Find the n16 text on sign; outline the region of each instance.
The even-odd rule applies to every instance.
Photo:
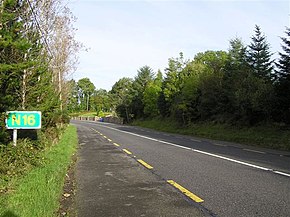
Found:
[[[39,111],[9,111],[8,113],[7,111],[6,128],[9,129],[40,129],[41,127],[41,112]]]

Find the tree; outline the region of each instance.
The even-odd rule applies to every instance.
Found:
[[[132,114],[132,100],[134,96],[135,92],[133,89],[133,79],[129,78],[124,77],[124,78],[119,79],[113,86],[110,92],[112,95],[116,104],[115,106],[116,108],[115,109],[119,115],[121,117],[125,119],[128,124],[130,122],[133,115]]]
[[[196,108],[192,108],[190,109],[196,112],[193,114],[193,118],[197,117],[201,120],[215,120],[221,118],[217,116],[222,116],[224,107],[224,96],[223,92],[222,81],[229,59],[229,54],[224,51],[207,51],[203,53],[199,53],[195,56],[194,61],[195,68],[198,67],[200,68],[195,70],[196,77],[195,75],[192,79],[194,83],[195,90],[193,96],[195,96],[194,100]]]
[[[178,98],[178,94],[179,94],[184,84],[184,82],[188,76],[188,72],[184,70],[186,66],[189,61],[184,59],[183,53],[181,51],[178,58],[170,58],[168,62],[168,68],[165,69],[165,73],[166,73],[163,85],[162,86],[162,92],[164,92],[160,95],[159,104],[160,110],[162,115],[165,116],[169,114],[169,113],[174,114],[176,106],[174,105],[177,105],[179,100]]]
[[[97,89],[99,90],[95,90],[95,91],[92,98],[92,106],[97,113],[98,116],[102,116],[103,112],[107,112],[110,111],[111,107],[110,97],[108,92],[104,89]]]
[[[249,65],[253,68],[255,75],[266,80],[270,81],[273,75],[272,74],[273,68],[271,58],[272,55],[269,50],[270,45],[267,43],[265,35],[262,34],[261,29],[257,24],[255,27],[255,33],[256,34],[251,37],[252,41],[248,47],[249,47],[248,53],[247,51]]]
[[[24,75],[27,73],[23,73],[30,67],[33,66],[33,62],[27,56],[28,51],[33,47],[32,42],[27,38],[25,34],[26,30],[24,26],[27,19],[21,15],[26,11],[24,3],[15,0],[9,1],[7,0],[2,2],[1,9],[1,15],[0,20],[1,24],[0,33],[0,102],[0,112],[8,111],[6,109],[17,109],[19,105],[23,105],[21,102],[21,95],[22,83],[19,81],[24,81]]]
[[[276,92],[277,96],[276,111],[276,120],[282,121],[288,124],[290,123],[290,69],[290,28],[286,28],[285,35],[286,33],[286,37],[281,37],[282,43],[282,48],[284,52],[284,53],[279,52],[280,57],[277,63],[276,64],[278,70],[277,71],[277,82],[275,85]]]
[[[79,99],[81,104],[81,108],[88,111],[90,110],[90,98],[93,94],[95,90],[95,87],[93,83],[91,82],[89,78],[82,78],[77,82],[79,95]]]
[[[144,112],[145,115],[151,117],[155,117],[159,114],[158,105],[158,101],[159,95],[162,89],[161,90],[162,84],[162,75],[161,71],[158,71],[156,78],[148,84],[147,85],[144,92],[143,96]]]
[[[256,76],[253,69],[245,60],[244,46],[233,46],[231,45],[229,62],[227,65],[222,81],[222,95],[221,99],[223,103],[219,105],[223,108],[217,114],[223,114],[221,117],[222,121],[231,123],[231,124],[254,125],[263,121],[270,120],[271,116],[270,116],[272,108],[271,101],[273,98],[273,90],[271,82],[266,82],[263,78]],[[238,55],[234,55],[234,59],[232,54],[240,54]]]
[[[246,67],[248,66],[247,59],[247,52],[246,54],[247,49],[240,38],[236,37],[236,38],[230,40],[230,47],[228,52],[229,54],[230,61],[228,63],[230,64],[226,67],[231,68],[235,68]]]
[[[79,111],[78,96],[78,89],[77,82],[73,79],[69,81],[68,80],[68,84],[70,89],[68,97],[67,108],[70,112],[74,112]]]
[[[278,72],[278,78],[280,81],[283,80],[290,80],[290,28],[286,28],[285,35],[286,33],[286,37],[281,37],[281,39],[283,44],[281,45],[283,50],[285,53],[278,52],[280,57],[276,65],[278,69],[277,74]]]
[[[132,100],[132,111],[135,117],[138,118],[142,118],[144,115],[144,108],[143,99],[145,90],[147,86],[150,82],[152,82],[154,75],[153,70],[148,66],[143,66],[136,72],[138,73],[133,82],[132,86],[135,94]]]
[[[52,71],[52,80],[59,95],[60,105],[60,109],[62,110],[64,106],[62,102],[66,100],[68,94],[65,77],[75,70],[78,59],[76,55],[81,48],[81,44],[77,42],[74,38],[75,30],[73,27],[73,23],[75,22],[75,18],[67,7],[63,7],[61,11],[61,15],[55,16],[54,21],[54,29],[53,34],[51,38],[53,42],[50,46],[50,50],[53,54],[50,62],[50,66]],[[87,111],[89,105],[88,98],[87,103]]]
[[[1,119],[5,116],[5,112],[11,110],[40,110],[42,113],[42,130],[52,127],[59,127],[58,123],[62,123],[68,119],[65,119],[67,96],[69,92],[69,83],[66,79],[68,74],[73,71],[76,61],[77,43],[74,39],[74,33],[73,22],[69,10],[62,5],[62,1],[56,0],[43,0],[35,1],[13,0],[2,0],[0,3],[0,107]],[[1,126],[0,140],[5,137],[3,134],[5,128]],[[57,32],[62,32],[62,34],[57,34]],[[54,50],[56,45],[59,46]]]
[[[208,51],[199,53],[194,57],[194,61],[204,65],[205,66],[213,73],[216,73],[223,72],[228,62],[229,56],[227,52],[223,51]]]

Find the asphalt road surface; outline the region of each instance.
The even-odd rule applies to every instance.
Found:
[[[154,168],[150,169],[157,175],[166,180],[172,180],[179,185],[185,188],[197,198],[202,200],[196,202],[210,212],[209,215],[216,216],[236,217],[267,216],[290,216],[290,153],[265,149],[218,141],[209,140],[160,132],[143,128],[105,123],[85,121],[74,121],[70,122],[80,126],[85,126],[89,128],[98,136],[102,136],[114,145],[120,145],[117,147],[133,158],[141,159]]]

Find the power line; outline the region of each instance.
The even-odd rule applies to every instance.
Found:
[[[28,0],[26,0],[33,15],[33,18],[36,23],[36,25],[39,31],[40,32],[45,44],[47,49],[52,57],[54,57],[53,53],[52,52],[49,47],[49,45],[45,37],[43,32],[37,19],[37,17],[32,6],[30,1]]]

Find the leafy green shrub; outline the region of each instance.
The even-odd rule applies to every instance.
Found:
[[[5,181],[9,181],[13,176],[21,175],[23,174],[28,170],[33,167],[41,164],[43,160],[41,157],[40,153],[41,147],[38,146],[34,144],[29,140],[28,139],[24,139],[17,142],[17,146],[13,146],[11,143],[7,145],[0,145],[0,175],[1,179]]]
[[[14,177],[21,176],[25,174],[33,168],[37,166],[40,166],[47,160],[43,158],[42,153],[45,150],[56,144],[59,140],[59,138],[63,131],[66,125],[62,125],[64,127],[48,128],[44,131],[37,131],[37,140],[32,140],[28,138],[20,139],[17,142],[17,146],[13,146],[11,142],[7,145],[0,144],[0,193],[8,190],[9,186],[7,185]]]

